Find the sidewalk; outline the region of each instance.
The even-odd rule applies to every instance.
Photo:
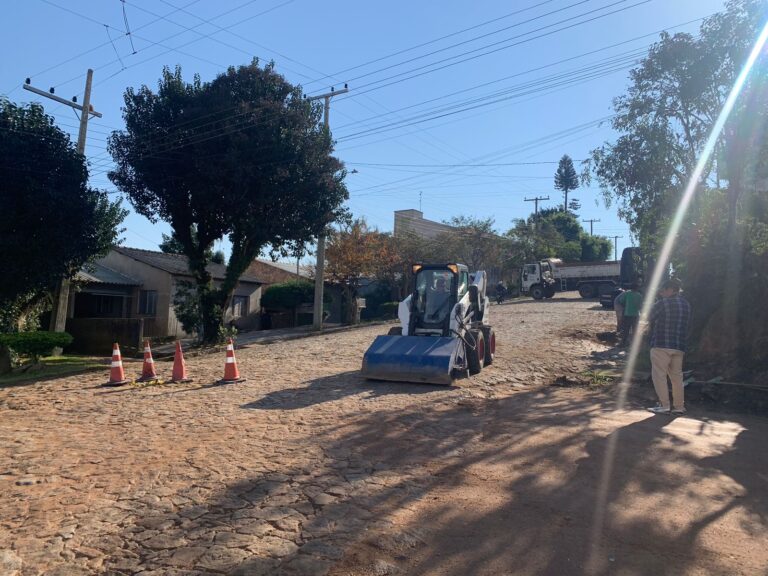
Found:
[[[376,321],[354,325],[324,324],[321,332],[314,332],[311,325],[278,329],[253,331],[239,333],[235,338],[235,347],[239,349],[253,345],[262,345],[277,342],[310,337],[318,335],[340,332],[373,326],[389,324],[394,321]],[[185,355],[194,355],[219,352],[223,349],[224,345],[218,345],[210,347],[199,347],[195,338],[188,338],[180,340]],[[172,357],[175,352],[175,342],[152,347],[152,353],[154,358]]]

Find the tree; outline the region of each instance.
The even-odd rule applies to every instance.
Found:
[[[545,258],[559,258],[567,262],[590,261],[604,261],[609,257],[611,245],[608,239],[587,234],[574,214],[563,211],[559,208],[550,208],[539,211],[537,220],[535,214],[531,214],[527,221],[519,221],[506,235],[513,240],[517,247],[522,247],[522,252],[525,256],[525,263]]]
[[[573,160],[566,153],[560,160],[554,179],[554,185],[555,189],[560,190],[564,193],[563,211],[567,211],[569,206],[568,199],[568,195],[569,191],[579,188],[579,179],[573,164]]]
[[[578,212],[581,208],[581,203],[578,199],[574,198],[572,198],[568,205],[569,210],[574,213]]]
[[[580,240],[580,259],[582,262],[601,261],[605,261],[610,257],[613,247],[611,241],[607,238],[600,236],[595,236],[583,234]]]
[[[6,318],[6,330],[31,306],[37,306],[51,288],[63,277],[71,278],[89,261],[106,253],[118,238],[118,227],[127,214],[118,201],[110,202],[106,192],[90,189],[87,184],[88,175],[85,158],[77,152],[68,135],[55,126],[53,119],[38,105],[19,106],[0,98],[0,207],[0,268],[0,309],[15,310],[13,319]]]
[[[444,254],[442,261],[456,261],[466,264],[471,271],[481,270],[492,271],[498,271],[501,267],[504,248],[504,240],[495,231],[493,218],[482,219],[466,216],[456,216],[445,222],[456,230],[439,235],[435,240],[436,245],[440,247]]]
[[[361,280],[368,278],[390,283],[394,281],[394,274],[397,270],[400,260],[392,236],[374,229],[370,229],[364,219],[358,219],[338,230],[333,230],[327,238],[326,257],[327,263],[326,272],[328,279],[341,284],[344,289],[345,300],[347,307],[347,317],[352,324],[359,323],[359,310],[356,303]]]
[[[584,173],[598,179],[607,204],[617,202],[620,216],[628,222],[646,254],[655,256],[721,109],[768,14],[768,6],[760,0],[730,0],[725,11],[704,20],[698,38],[688,34],[663,34],[632,74],[629,92],[615,99],[613,127],[620,137],[592,151]],[[762,167],[768,150],[768,107],[766,101],[768,63],[761,57],[741,93],[700,180],[687,218],[677,235],[677,243],[671,262],[686,284],[686,293],[696,312],[692,329],[693,349],[709,361],[719,361],[724,367],[737,357],[742,367],[768,359],[764,346],[758,350],[756,343],[768,339],[768,314],[761,308],[743,304],[760,300],[768,287],[759,271],[766,266],[768,219],[765,203],[766,182]]]
[[[204,341],[214,342],[238,279],[253,259],[265,248],[277,249],[289,242],[312,242],[329,223],[341,218],[345,211],[342,204],[347,197],[342,163],[331,155],[334,146],[329,132],[322,126],[320,106],[303,98],[303,93],[274,71],[273,63],[261,68],[257,60],[249,65],[233,68],[204,84],[197,75],[191,84],[183,81],[180,68],[164,70],[156,93],[146,87],[126,90],[124,114],[126,129],[110,136],[109,149],[118,167],[108,176],[128,196],[136,211],[153,221],[161,219],[169,223],[189,260],[190,270],[196,282]],[[215,288],[207,268],[213,243],[226,235],[232,246],[224,281]]]
[[[178,254],[183,254],[184,249],[182,244],[173,232],[170,236],[163,233],[161,242],[159,245],[160,250],[165,253]],[[222,250],[214,251],[212,248],[208,250],[208,256],[211,262],[219,264],[226,264],[226,256]],[[192,235],[195,242],[196,240],[196,232],[193,227]]]

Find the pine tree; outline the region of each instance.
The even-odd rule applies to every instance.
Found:
[[[579,188],[579,179],[573,164],[573,160],[566,154],[561,158],[556,172],[554,181],[556,189],[563,191],[564,197],[563,210],[568,212],[568,195],[569,191]]]

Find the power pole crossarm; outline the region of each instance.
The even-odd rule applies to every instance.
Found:
[[[317,331],[322,330],[324,278],[325,240],[325,232],[323,230],[318,237],[316,266],[315,273],[315,284],[313,314],[313,329]],[[348,86],[345,84],[343,89],[337,91],[332,88],[330,92],[315,96],[309,97],[308,100],[315,100],[324,99],[324,127],[329,130],[329,123],[330,101],[332,97],[345,93],[349,91]]]
[[[539,218],[539,201],[544,200],[549,200],[549,196],[536,196],[536,198],[525,198],[525,202],[534,202],[534,209],[533,211],[534,215],[533,219],[535,223]]]
[[[588,219],[590,220],[584,219],[586,220],[582,220],[582,222],[589,222],[590,224],[590,234],[592,237],[593,233],[593,224],[596,222],[600,223],[600,219]]]

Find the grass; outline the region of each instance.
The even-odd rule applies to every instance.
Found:
[[[14,368],[10,373],[0,376],[0,387],[13,386],[56,377],[61,377],[97,369],[103,369],[108,366],[103,357],[64,355],[42,358],[39,366],[31,366],[25,365]]]
[[[586,378],[590,387],[603,387],[609,385],[617,378],[617,374],[613,371],[602,371],[596,370],[592,371],[586,371],[581,374],[584,378]]]

